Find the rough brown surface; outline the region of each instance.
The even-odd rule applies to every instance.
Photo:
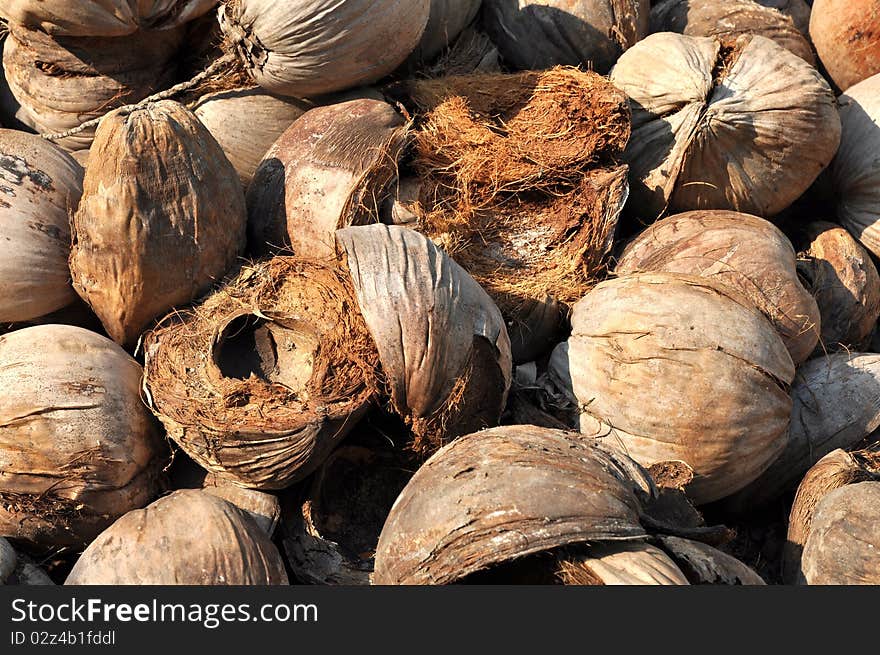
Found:
[[[814,0],[810,23],[810,35],[822,64],[835,84],[843,91],[880,71],[880,7],[872,0]]]

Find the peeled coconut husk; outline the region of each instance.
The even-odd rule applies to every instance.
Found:
[[[880,277],[868,252],[854,240],[846,230],[837,225],[821,221],[816,221],[805,226],[802,233],[804,243],[800,254],[801,260],[798,264],[798,272],[807,279],[821,315],[821,331],[818,352],[832,352],[842,349],[862,349],[867,347],[880,313]]]
[[[760,504],[774,499],[793,488],[807,471],[826,454],[837,448],[852,448],[880,426],[880,355],[841,352],[811,360],[799,367],[791,392],[793,403],[787,445],[768,470],[737,495],[729,499],[731,508],[744,512]]]
[[[424,237],[404,228],[375,225],[339,231],[337,260],[309,260],[282,256],[242,269],[241,273],[192,310],[173,314],[145,338],[146,375],[145,388],[170,437],[205,468],[245,486],[264,489],[282,489],[312,472],[378,397],[380,390],[387,391],[394,409],[411,425],[416,435],[415,449],[430,451],[446,439],[498,422],[510,383],[509,341],[499,312],[489,298],[465,272]]]
[[[445,48],[454,42],[459,35],[474,19],[479,11],[481,4],[481,0],[430,0],[430,12],[427,24],[420,40],[412,55],[417,61],[428,61],[440,54]]]
[[[693,209],[730,209],[767,217],[780,213],[807,190],[832,159],[840,142],[840,122],[833,94],[827,83],[812,66],[771,40],[761,36],[743,35],[731,41],[712,37],[693,37],[663,32],[647,37],[621,57],[611,74],[611,81],[630,96],[633,109],[633,135],[625,154],[630,170],[632,211],[646,219]]]
[[[386,102],[365,98],[312,109],[304,114],[285,130],[264,155],[248,191],[249,239],[253,251],[259,253],[280,249],[290,249],[295,254],[308,257],[328,257],[335,252],[334,234],[339,228],[378,222],[380,206],[397,174],[397,161],[405,144],[407,129],[406,120]]]
[[[628,275],[601,283],[573,307],[571,337],[553,351],[548,370],[556,383],[581,409],[581,432],[618,443],[643,467],[667,460],[683,460],[695,471],[686,494],[699,505],[732,495],[759,476],[784,449],[792,403],[788,390],[796,374],[790,355],[771,324],[746,297],[707,278],[669,273]]]
[[[796,365],[807,359],[816,347],[819,338],[820,314],[815,297],[800,283],[795,251],[787,237],[775,226],[764,219],[732,211],[694,211],[667,217],[649,227],[629,244],[621,256],[615,270],[620,275],[642,272],[662,271],[698,275],[732,288],[748,297],[776,328]]]
[[[163,447],[155,422],[140,400],[141,367],[116,344],[92,332],[72,326],[48,325],[29,327],[0,337],[0,458],[4,463],[0,476],[0,533],[38,548],[85,544],[126,511],[146,505],[159,492]]]
[[[82,201],[73,219],[74,242],[69,262],[75,289],[97,314],[110,336],[120,344],[133,345],[152,320],[177,305],[185,304],[215,284],[233,265],[245,246],[246,209],[238,176],[214,138],[192,113],[173,101],[163,101],[129,113],[117,110],[103,119],[97,133],[85,181]]]
[[[83,170],[74,160],[59,148],[39,137],[13,130],[0,129],[0,289],[0,324],[33,320],[71,304],[76,298],[70,285],[67,263],[70,246],[69,211],[75,211],[82,194]]]
[[[156,501],[143,509],[130,512],[118,520],[93,541],[80,557],[65,581],[65,585],[288,585],[288,579],[281,556],[267,534],[254,523],[247,513],[221,498],[200,490],[180,490]]]
[[[481,20],[489,35],[498,45],[507,64],[518,70],[541,70],[557,65],[583,66],[605,74],[623,52],[649,33],[650,0],[541,0],[541,2],[500,0],[483,0]]]
[[[637,541],[648,536],[639,522],[643,500],[654,491],[647,473],[622,453],[573,433],[530,426],[503,426],[458,438],[433,455],[413,476],[394,504],[382,530],[376,553],[372,584],[447,584],[461,581],[478,572],[508,564],[525,556],[579,543]]]
[[[765,581],[749,567],[734,557],[707,544],[696,541],[673,536],[660,536],[659,542],[691,584],[754,585],[766,585]]]
[[[873,0],[814,0],[810,23],[810,35],[822,64],[830,77],[840,90],[846,91],[854,85],[880,72],[880,11]]]
[[[272,536],[281,518],[281,506],[278,497],[273,494],[240,487],[209,473],[202,484],[202,490],[225,500],[247,513],[254,523],[268,535]]]
[[[673,32],[698,37],[719,37],[723,39],[734,39],[743,34],[761,35],[772,40],[815,67],[816,60],[808,38],[798,27],[791,16],[775,8],[765,6],[754,0],[726,0],[719,2],[715,0],[662,0],[651,8],[651,32]]]
[[[786,583],[795,583],[803,575],[802,560],[805,545],[811,533],[815,514],[820,504],[827,495],[834,491],[850,485],[869,481],[874,482],[880,481],[880,456],[877,452],[865,451],[847,452],[841,449],[836,449],[823,456],[806,474],[800,484],[790,512],[788,532],[784,552],[784,575]]]
[[[12,24],[3,52],[3,65],[8,85],[20,107],[16,115],[23,122],[38,132],[47,133],[61,132],[104,114],[117,107],[138,101],[170,84],[176,73],[176,56],[186,33],[181,29],[163,31],[155,33],[137,32],[123,38],[101,38],[53,37]],[[88,149],[96,133],[93,127],[74,135],[55,140],[56,144],[70,151]]]

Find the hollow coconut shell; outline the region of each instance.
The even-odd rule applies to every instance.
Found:
[[[516,70],[542,70],[558,65],[583,66],[603,74],[607,73],[621,53],[649,34],[650,0],[544,0],[540,2],[500,0],[483,0],[481,18],[483,26],[497,45],[506,62]]]
[[[773,40],[811,65],[816,66],[816,59],[806,34],[801,31],[791,16],[776,8],[766,6],[754,0],[726,0],[722,3],[715,0],[664,0],[655,4],[651,10],[651,32],[673,32],[698,37],[715,37],[733,39],[743,34],[757,34]]]
[[[174,101],[161,101],[128,114],[115,110],[101,121],[92,150],[91,163],[85,176],[83,198],[73,220],[74,241],[69,263],[75,289],[100,318],[108,334],[120,344],[133,345],[152,320],[175,306],[187,303],[221,280],[244,249],[246,218],[244,199],[238,176],[216,141],[193,114]]]
[[[687,212],[662,219],[645,230],[628,245],[618,261],[616,272],[620,275],[642,272],[662,271],[698,275],[732,288],[748,297],[776,328],[796,365],[807,359],[815,348],[819,338],[820,315],[816,300],[799,281],[795,250],[786,236],[772,224],[761,218],[736,212],[715,210]]]
[[[509,342],[500,313],[482,289],[463,270],[424,237],[406,228],[375,225],[342,229],[337,234],[338,254],[335,260],[304,260],[280,256],[241,270],[240,274],[190,312],[175,312],[145,338],[145,391],[169,435],[202,466],[245,487],[280,490],[310,474],[380,395],[380,377],[393,407],[416,432],[415,448],[428,450],[459,434],[498,423],[512,378]]]
[[[295,97],[308,97],[339,91],[374,82],[393,72],[418,45],[429,18],[431,0],[312,0],[294,3],[271,0],[236,0],[220,6],[219,19],[224,36],[255,83],[271,93]]]
[[[428,61],[435,57],[456,40],[459,35],[474,19],[477,15],[481,6],[481,0],[431,0],[429,18],[423,34],[412,56],[417,61]]]
[[[65,581],[65,585],[288,585],[288,579],[281,556],[265,532],[258,527],[244,511],[217,496],[198,490],[180,490],[158,500],[143,509],[129,512],[106,530],[84,551]]]
[[[730,209],[769,218],[782,211],[807,190],[833,158],[840,141],[840,122],[833,94],[827,83],[812,66],[776,43],[762,36],[742,35],[731,41],[712,37],[693,37],[664,32],[652,34],[625,53],[610,74],[613,83],[630,96],[633,109],[633,134],[624,157],[630,166],[631,210],[646,219],[654,219],[664,214],[700,209]]]
[[[372,584],[450,584],[480,571],[528,555],[576,543],[637,540],[647,536],[639,521],[643,501],[655,491],[647,473],[619,450],[603,448],[598,441],[586,439],[574,433],[531,426],[504,426],[460,437],[433,455],[415,474],[393,505],[379,538]]]
[[[72,326],[46,325],[22,329],[0,337],[0,527],[1,534],[40,548],[83,545],[125,512],[148,504],[160,489],[160,471],[165,450],[156,423],[140,400],[141,367],[115,343],[92,332]]]
[[[67,262],[70,246],[69,211],[75,211],[82,194],[83,170],[74,160],[60,149],[40,137],[13,130],[0,129],[0,289],[0,324],[33,320],[71,304],[77,298],[70,284]]]
[[[694,479],[686,488],[689,499],[701,505],[733,494],[758,477],[784,449],[792,403],[788,390],[795,374],[791,357],[773,327],[746,297],[707,278],[669,273],[629,275],[601,283],[573,307],[571,338],[553,350],[548,373],[560,389],[581,408],[581,433],[620,443],[629,455],[645,467],[667,459],[684,461],[694,470]]]
[[[810,35],[822,64],[830,77],[839,89],[845,91],[854,85],[880,72],[880,7],[870,0],[845,1],[841,0],[814,0],[810,23]]]

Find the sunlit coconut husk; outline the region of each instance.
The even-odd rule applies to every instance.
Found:
[[[810,19],[810,35],[823,66],[838,88],[844,91],[865,79],[880,72],[880,40],[877,36],[880,25],[880,15],[873,0],[815,0]]]
[[[209,473],[202,484],[202,490],[225,500],[246,512],[259,528],[271,537],[274,533],[281,517],[281,506],[278,497],[273,494],[241,487]]]

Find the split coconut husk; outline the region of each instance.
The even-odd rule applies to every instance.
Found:
[[[696,474],[686,493],[698,505],[730,496],[758,477],[784,449],[792,403],[788,391],[796,373],[790,355],[773,327],[746,297],[707,278],[669,273],[629,275],[601,283],[573,307],[571,338],[554,349],[548,369],[555,383],[581,410],[581,432],[618,443],[644,467],[672,459],[686,462]]]
[[[814,0],[810,23],[810,35],[823,66],[838,88],[845,91],[854,85],[880,72],[880,13],[872,0]]]
[[[85,544],[122,514],[148,504],[160,489],[160,471],[164,449],[156,423],[140,400],[141,367],[115,343],[92,332],[71,326],[50,325],[30,327],[0,337],[0,457],[4,464],[0,476],[0,534],[39,548]]]
[[[542,70],[558,65],[584,66],[603,74],[608,72],[621,53],[649,34],[650,0],[544,0],[540,2],[500,0],[483,0],[482,23],[493,40],[497,44],[506,63],[518,70]]]
[[[0,324],[33,320],[71,304],[76,298],[71,285],[67,263],[70,247],[69,211],[75,211],[82,194],[83,170],[68,154],[40,137],[13,130],[0,129],[0,289]]]
[[[424,237],[406,228],[377,225],[351,228],[337,232],[338,254],[334,261],[279,257],[243,268],[240,274],[192,310],[171,315],[145,339],[146,372],[145,387],[154,409],[175,441],[205,468],[247,487],[281,489],[313,472],[378,397],[386,391],[395,410],[410,424],[416,436],[415,449],[430,451],[454,436],[498,423],[506,399],[511,373],[508,337],[500,313],[482,289],[463,270]]]
[[[203,491],[223,499],[244,511],[254,522],[258,527],[271,537],[280,521],[281,515],[281,506],[278,497],[273,494],[245,488],[233,484],[213,474],[208,473],[201,487]]]
[[[831,492],[855,484],[866,482],[880,482],[880,453],[869,451],[857,451],[849,453],[841,449],[837,449],[830,452],[820,459],[807,473],[800,484],[790,513],[788,533],[784,553],[784,574],[786,583],[794,583],[803,578],[804,572],[802,566],[805,546],[812,532],[816,512],[822,502]]]
[[[412,56],[417,61],[428,61],[434,58],[457,39],[462,32],[474,19],[479,11],[481,4],[481,0],[431,0],[429,18],[423,34]]]
[[[671,557],[674,562],[692,584],[749,585],[766,585],[765,581],[752,569],[734,557],[702,542],[671,536],[659,536],[659,541],[663,548]]]
[[[856,445],[880,426],[880,355],[842,352],[810,360],[799,368],[791,392],[793,404],[787,445],[768,470],[740,493],[729,499],[731,508],[743,512],[774,499],[794,488],[808,470],[825,455],[835,449],[847,449]]]
[[[649,36],[624,54],[611,73],[611,81],[630,96],[633,109],[633,135],[624,157],[630,166],[633,212],[650,221],[664,214],[699,209],[729,209],[767,217],[780,213],[807,190],[833,158],[840,141],[840,123],[833,93],[827,83],[812,66],[771,40],[761,36],[743,35],[731,41],[712,37],[692,37],[664,32]]]
[[[880,277],[868,252],[844,229],[837,225],[818,220],[805,226],[801,234],[803,242],[798,265],[798,274],[807,279],[821,316],[820,344],[817,348],[817,354],[845,349],[866,349],[880,314]]]
[[[335,231],[341,228],[379,222],[379,206],[390,193],[389,187],[397,176],[397,163],[406,141],[407,123],[387,102],[366,98],[311,109],[286,129],[265,154],[247,194],[250,250],[261,254],[275,250],[290,250],[295,254],[312,258],[333,256],[335,250]]]
[[[795,23],[792,17],[783,11],[754,0],[726,0],[722,3],[715,0],[663,0],[652,7],[650,16],[651,32],[674,32],[696,37],[716,37],[732,40],[743,34],[761,35],[772,40],[815,67],[816,60],[807,36]]]
[[[815,297],[800,283],[795,251],[787,237],[776,227],[764,219],[732,211],[694,211],[668,217],[652,225],[631,242],[621,256],[615,270],[620,275],[642,272],[662,271],[698,275],[732,288],[748,297],[771,322],[783,340],[795,365],[805,361],[814,350],[819,339],[820,314]]]
[[[185,36],[183,29],[170,30],[153,33],[137,32],[123,38],[98,38],[52,37],[42,32],[29,30],[17,25],[11,25],[3,53],[3,65],[8,85],[20,108],[16,115],[25,124],[41,133],[62,132],[128,103],[136,102],[167,86],[176,74],[176,56]],[[55,140],[56,144],[70,151],[88,149],[94,137],[94,127],[77,134]]]
[[[154,319],[175,306],[187,303],[222,279],[244,249],[246,220],[244,197],[237,173],[209,132],[192,113],[173,101],[163,101],[129,113],[118,109],[101,121],[92,150],[91,164],[85,176],[83,198],[73,220],[74,241],[69,263],[75,289],[100,318],[109,335],[120,344],[131,346]]]
[[[118,520],[89,545],[70,572],[64,585],[288,585],[288,579],[281,556],[267,534],[255,524],[246,512],[216,496],[199,490],[180,490],[160,499],[143,509],[130,512]]]

